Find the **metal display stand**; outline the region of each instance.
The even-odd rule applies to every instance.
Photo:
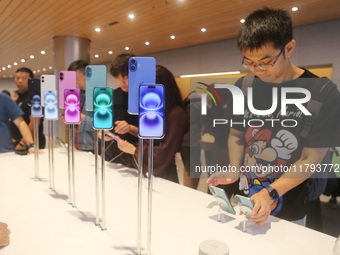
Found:
[[[153,149],[154,141],[153,139],[149,139],[149,150],[148,173],[148,212],[147,231],[147,255],[151,255],[151,248],[152,220],[152,201],[153,181]]]
[[[53,122],[52,120],[48,120],[48,150],[49,168],[49,187],[53,190],[55,190],[54,171],[54,151],[53,126]]]
[[[41,117],[33,117],[34,121],[34,149],[35,167],[35,179],[39,180],[40,179],[39,170],[39,118]]]
[[[102,230],[106,230],[106,216],[105,211],[106,213],[105,186],[106,181],[105,174],[105,131],[104,129],[102,130],[97,130],[95,133],[95,168],[95,175],[96,181],[95,179],[96,193],[96,225],[98,225]],[[99,171],[98,156],[98,145],[99,141],[98,136],[99,132],[101,132],[101,171]],[[100,215],[100,203],[101,205],[101,218]]]
[[[74,143],[75,125],[73,124],[69,124],[68,127],[68,174],[69,190],[68,203],[72,205],[72,207],[76,207],[75,196],[75,183],[74,174],[75,176],[74,169]]]
[[[141,255],[141,232],[142,212],[142,192],[143,168],[143,139],[139,139],[139,149],[138,178],[138,199],[137,226],[137,255]]]

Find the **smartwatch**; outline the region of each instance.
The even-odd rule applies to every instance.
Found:
[[[276,189],[275,189],[270,186],[268,186],[264,188],[268,191],[271,198],[274,202],[278,201],[279,197],[279,195]]]
[[[34,143],[29,145],[28,144],[27,148],[33,148],[35,146]]]

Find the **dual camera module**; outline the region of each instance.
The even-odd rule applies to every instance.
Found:
[[[90,67],[86,67],[86,77],[89,78],[92,76],[92,68]]]
[[[129,63],[130,64],[129,67],[130,71],[136,71],[137,69],[137,61],[135,59],[131,59]]]
[[[60,80],[62,80],[64,79],[64,75],[63,72],[60,72],[60,78],[59,76]]]

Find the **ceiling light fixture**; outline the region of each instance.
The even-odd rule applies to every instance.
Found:
[[[127,50],[131,49],[129,47],[125,47],[125,50],[129,51]]]
[[[99,55],[97,54],[93,55],[96,57],[94,58],[99,58]]]
[[[299,10],[298,7],[292,7],[291,11],[292,10],[294,12],[298,11]]]
[[[171,35],[170,37],[171,39],[175,39],[176,38],[175,35]]]
[[[11,68],[11,65],[8,65],[7,68]]]
[[[2,67],[3,72],[5,70],[7,69],[4,67]]]
[[[96,28],[95,29],[96,32],[100,32],[102,30],[98,27]]]
[[[23,64],[26,60],[25,59],[21,59],[21,61]]]
[[[238,71],[232,71],[230,72],[226,72],[210,73],[196,74],[180,75],[180,78],[187,78],[198,77],[211,76],[228,75],[239,74],[242,72]]]
[[[45,55],[43,54],[45,54],[47,53],[43,50],[42,49],[41,54]]]
[[[17,66],[19,64],[16,62],[14,62],[14,66]]]
[[[49,69],[52,70],[52,66],[49,66]]]
[[[134,19],[135,17],[136,16],[132,13],[131,13],[128,15],[129,19]]]
[[[240,21],[241,23],[245,23],[245,19],[241,19]]]
[[[114,53],[111,51],[107,52],[111,55]]]
[[[30,55],[30,58],[33,59],[35,58],[34,55]]]
[[[150,45],[150,42],[146,41],[148,42],[145,42],[145,45],[148,45],[146,46]]]
[[[208,30],[205,28],[201,28],[201,32],[206,32]]]

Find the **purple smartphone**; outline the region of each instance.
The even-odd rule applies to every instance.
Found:
[[[81,113],[80,104],[80,90],[78,89],[65,89],[64,92],[64,122],[67,124],[79,124],[80,122]]]
[[[60,71],[58,76],[59,86],[59,108],[64,108],[64,90],[67,89],[76,89],[76,72],[74,71]]]

